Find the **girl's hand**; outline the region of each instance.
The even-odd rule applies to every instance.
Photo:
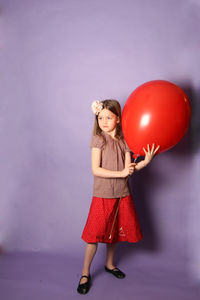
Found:
[[[128,167],[124,168],[121,172],[122,177],[127,177],[127,176],[132,174],[133,172],[134,174],[136,163],[130,163]]]
[[[143,149],[145,153],[145,158],[144,160],[147,164],[150,163],[156,153],[160,147],[160,144],[154,151],[154,148],[155,144],[153,144],[152,148],[150,151],[149,145],[148,143],[147,147],[148,151],[147,152],[143,146]]]

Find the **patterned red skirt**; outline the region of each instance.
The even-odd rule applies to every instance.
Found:
[[[88,217],[81,237],[85,242],[90,243],[95,243],[99,242],[104,243],[114,243],[122,241],[127,241],[131,243],[137,242],[143,238],[140,226],[134,203],[131,194],[127,196],[122,198],[120,202],[119,209],[115,221],[113,229],[112,226],[113,222],[119,199],[120,198],[102,198],[93,196],[89,211]],[[112,228],[112,234],[110,235]]]

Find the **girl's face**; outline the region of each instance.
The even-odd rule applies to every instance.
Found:
[[[104,108],[99,114],[98,117],[98,123],[101,130],[105,132],[110,133],[110,134],[114,132],[116,127],[117,123],[119,123],[119,117],[118,117],[113,113],[109,110]]]

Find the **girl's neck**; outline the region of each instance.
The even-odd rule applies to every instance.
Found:
[[[110,136],[114,139],[116,140],[115,136],[116,132],[116,127],[113,131],[109,132],[102,131],[102,133]]]

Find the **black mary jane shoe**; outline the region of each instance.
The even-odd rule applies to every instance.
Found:
[[[91,283],[91,277],[90,275],[88,276],[85,275],[81,276],[77,290],[80,294],[85,294],[89,291]],[[84,277],[88,278],[88,281],[86,283],[80,284],[81,278],[82,278]]]
[[[122,279],[126,276],[125,273],[124,273],[119,269],[117,268],[109,269],[105,266],[104,266],[106,271],[113,274],[114,276],[120,279]]]

